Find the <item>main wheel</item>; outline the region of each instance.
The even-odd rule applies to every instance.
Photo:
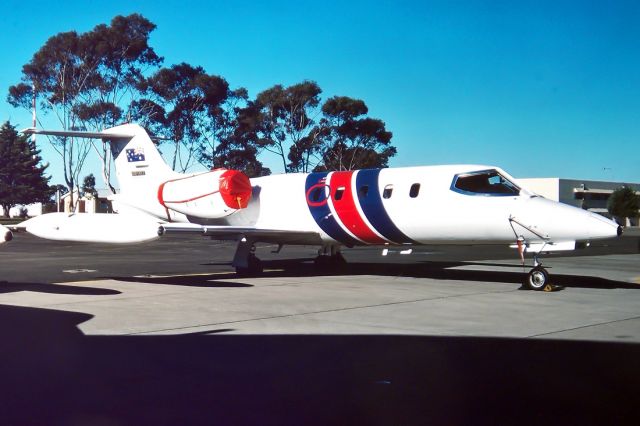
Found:
[[[319,255],[314,259],[314,263],[317,268],[330,269],[339,269],[343,267],[347,263],[345,259],[340,252],[334,255]]]
[[[254,255],[250,255],[248,259],[248,267],[236,267],[236,273],[240,276],[254,276],[262,274],[263,270],[263,266],[261,261]]]
[[[548,283],[549,275],[547,271],[541,266],[536,266],[528,273],[527,278],[525,283],[528,288],[532,290],[543,290]]]

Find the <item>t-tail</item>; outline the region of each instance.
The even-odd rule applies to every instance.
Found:
[[[136,124],[126,124],[107,129],[101,132],[69,131],[62,131],[31,129],[24,129],[23,133],[40,134],[61,137],[100,139],[110,144],[113,159],[120,191],[117,198],[119,206],[130,206],[156,216],[166,216],[165,210],[157,201],[157,197],[149,188],[156,188],[164,182],[181,177],[179,173],[173,171],[166,163],[145,129]]]
[[[120,191],[116,198],[119,212],[141,212],[167,222],[177,221],[182,222],[194,220],[212,220],[221,219],[247,207],[252,191],[250,179],[240,171],[220,169],[190,174],[177,173],[168,166],[145,129],[136,124],[124,124],[101,132],[61,131],[26,129],[23,133],[51,135],[50,136],[100,139],[111,144],[110,145]]]

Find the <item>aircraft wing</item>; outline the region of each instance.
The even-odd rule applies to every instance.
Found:
[[[322,243],[319,233],[315,232],[288,230],[269,229],[243,226],[213,225],[185,224],[186,223],[168,223],[160,225],[158,231],[158,235],[162,236],[167,235],[198,235],[208,237],[219,240],[238,240],[246,238],[255,242],[265,242],[283,244],[303,244],[316,245]]]

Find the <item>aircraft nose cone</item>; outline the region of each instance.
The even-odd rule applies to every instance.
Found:
[[[621,231],[617,223],[598,214],[568,205],[541,198],[532,198],[526,203],[520,213],[524,223],[530,225],[530,229],[535,230],[540,234],[554,241],[572,240],[577,241],[586,241],[600,239],[613,238],[620,235]],[[525,235],[525,238],[533,238],[533,235]]]
[[[592,239],[612,238],[621,236],[623,231],[621,227],[615,222],[595,213],[588,212],[590,216],[589,225],[589,234]]]

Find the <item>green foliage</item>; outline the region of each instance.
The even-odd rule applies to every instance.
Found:
[[[337,95],[322,103],[322,90],[315,81],[305,81],[286,87],[278,83],[250,100],[246,88],[231,89],[223,77],[207,73],[202,67],[185,63],[159,68],[163,60],[148,43],[154,24],[139,14],[114,17],[109,25],[101,24],[86,33],[64,32],[51,36],[23,68],[21,82],[9,88],[8,100],[11,105],[29,109],[34,95],[43,111],[57,116],[63,129],[84,129],[99,130],[116,125],[124,119],[137,121],[153,134],[173,140],[173,169],[185,171],[196,162],[208,167],[222,167],[242,170],[253,177],[271,173],[256,157],[264,151],[274,153],[282,159],[282,167],[285,172],[308,172],[315,169],[345,170],[368,167],[385,167],[397,149],[390,144],[392,135],[381,120],[369,117],[365,101]],[[85,160],[92,146],[101,155],[103,162],[102,174],[106,184],[110,185],[110,155],[106,144],[95,144],[80,138],[51,138],[51,143],[63,159],[65,183],[70,191],[77,186]]]
[[[41,159],[35,145],[26,136],[17,134],[16,128],[7,121],[0,128],[0,204],[3,208],[3,215],[8,218],[10,207],[21,204],[30,204],[36,202],[45,202],[49,200],[51,193],[48,183],[49,178],[44,176],[44,172],[47,166],[40,166]]]
[[[396,148],[390,145],[392,134],[386,130],[384,122],[366,116],[368,109],[364,101],[343,96],[330,98],[320,107],[322,89],[314,82],[307,81],[288,87],[277,85],[258,94],[255,101],[248,102],[247,106],[238,112],[237,126],[234,138],[238,143],[274,153],[282,158],[283,168],[286,172],[308,172],[312,170],[347,170],[370,167],[386,167],[390,158],[396,154]]]
[[[97,191],[95,187],[96,183],[95,178],[93,174],[90,174],[86,176],[85,175],[81,189],[82,194],[85,195],[97,196]]]
[[[328,136],[324,138],[323,161],[316,169],[331,170],[349,170],[367,168],[387,167],[389,159],[396,154],[396,148],[391,145],[392,133],[387,131],[385,123],[381,120],[363,116],[369,111],[364,101],[345,97],[335,97],[328,100],[323,106],[324,119],[322,123],[327,130]]]
[[[639,211],[640,209],[640,196],[637,195],[634,190],[627,186],[623,186],[615,190],[608,199],[607,208],[610,214],[619,218],[636,217],[640,215]]]
[[[281,85],[276,85],[258,94],[255,100],[247,102],[246,107],[237,110],[237,126],[232,137],[234,145],[254,146],[258,152],[264,150],[273,153],[281,157],[284,171],[304,171],[304,164],[295,161],[287,164],[287,151],[290,146],[296,146],[302,155],[306,152],[313,150],[317,141],[317,135],[314,135],[314,117],[320,101],[321,90],[317,83],[309,81],[305,81],[285,88]]]
[[[22,69],[22,82],[10,87],[7,100],[12,106],[30,109],[34,94],[39,104],[39,111],[57,116],[63,129],[89,129],[98,130],[115,125],[121,120],[132,99],[136,97],[137,87],[142,79],[144,71],[159,66],[162,60],[148,44],[149,36],[156,26],[138,13],[127,16],[115,16],[109,25],[99,24],[87,33],[63,32],[49,38]],[[67,187],[71,190],[79,179],[82,167],[91,147],[89,141],[73,138],[53,138],[49,140],[64,161],[64,176]],[[109,161],[106,146],[100,151],[104,164],[103,174],[108,184],[109,178]]]
[[[10,87],[8,100],[11,105],[30,109],[34,87],[42,110],[58,110],[64,128],[81,127],[90,127],[100,128],[113,125],[123,116],[122,98],[129,91],[135,88],[143,78],[143,69],[160,65],[162,60],[148,44],[149,36],[156,26],[138,13],[127,16],[115,16],[109,26],[102,24],[87,32],[79,34],[74,31],[60,33],[50,38],[34,55],[30,62],[23,66],[22,83]]]
[[[174,141],[173,169],[179,168],[184,172],[195,160],[208,167],[212,167],[216,144],[223,143],[234,130],[236,105],[247,100],[247,91],[243,88],[232,91],[224,78],[206,73],[202,67],[194,67],[184,62],[167,68],[163,68],[141,83],[139,87],[146,97],[133,103],[134,118],[139,120],[156,134],[160,134]]]
[[[51,186],[50,187],[51,196],[55,202],[55,198],[56,194],[59,190],[60,197],[68,193],[68,189],[65,185],[57,184],[56,184]]]

